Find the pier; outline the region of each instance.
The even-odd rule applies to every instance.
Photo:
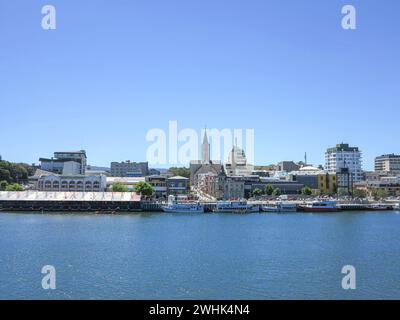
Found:
[[[0,210],[15,211],[36,211],[73,212],[117,212],[133,212],[142,211],[140,196],[134,193],[106,192],[51,192],[29,191],[18,192],[10,191],[4,191],[0,193]]]

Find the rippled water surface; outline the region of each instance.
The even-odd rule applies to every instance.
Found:
[[[394,212],[387,213],[290,214],[208,215],[137,214],[116,216],[73,214],[52,214],[4,213],[0,214],[0,299],[280,299],[400,299],[400,215]],[[344,265],[354,265],[357,271],[357,290],[346,291],[341,288],[341,270]],[[41,286],[41,268],[45,265],[53,265],[56,269],[56,290],[44,290]]]

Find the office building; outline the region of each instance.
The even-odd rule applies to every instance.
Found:
[[[254,170],[254,166],[247,163],[247,159],[244,150],[236,146],[234,146],[229,154],[229,157],[227,162],[225,165],[225,170],[227,175],[230,176],[247,176],[252,175],[252,174]]]
[[[375,171],[378,172],[396,173],[400,173],[400,155],[390,154],[386,154],[388,155],[383,155],[375,158]]]
[[[297,171],[290,172],[287,177],[287,180],[290,181],[297,182],[301,184],[312,189],[314,194],[336,194],[337,190],[337,178],[336,173],[329,173],[319,168],[314,167],[310,166],[306,166]]]
[[[75,174],[84,175],[86,169],[87,161],[86,150],[80,150],[78,151],[55,152],[54,157],[50,158],[40,158],[40,169],[45,171],[52,172],[56,174],[64,174],[64,172],[67,174]],[[66,166],[65,171],[63,170]]]
[[[362,159],[361,152],[358,147],[351,147],[347,144],[337,144],[336,147],[330,148],[326,151],[325,156],[325,169],[328,173],[333,174],[341,173],[343,169],[348,169],[349,176],[350,180],[350,184],[355,183],[362,181],[363,177],[362,166]]]
[[[166,199],[167,197],[167,178],[166,176],[156,175],[146,176],[146,182],[150,184],[154,189],[154,194],[155,198],[162,198]]]
[[[297,171],[300,169],[300,165],[295,163],[296,162],[290,161],[282,161],[277,164],[277,171],[283,171],[288,172]]]
[[[132,162],[128,160],[125,162],[112,162],[110,172],[111,170],[111,176],[116,177],[144,177],[148,175],[149,175],[149,173],[148,162]]]
[[[190,182],[188,178],[180,176],[175,176],[167,179],[167,194],[169,195],[173,195],[178,197],[181,196],[186,196],[189,194],[190,188]]]

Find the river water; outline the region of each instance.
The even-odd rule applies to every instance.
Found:
[[[400,299],[400,214],[395,212],[382,213],[288,214],[262,214],[240,215],[228,214],[176,215],[163,213],[118,215],[2,213],[0,215],[0,299]],[[341,283],[344,276],[341,272],[344,265],[353,265],[356,270],[356,290],[343,290]],[[41,283],[44,276],[41,272],[44,265],[54,266],[56,273],[56,290],[44,290]]]

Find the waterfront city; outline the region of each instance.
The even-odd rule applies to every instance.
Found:
[[[360,149],[345,143],[341,143],[327,149],[325,153],[325,165],[314,166],[308,163],[306,153],[303,161],[282,161],[274,165],[262,165],[256,166],[247,162],[245,151],[236,145],[232,147],[226,162],[211,159],[211,149],[206,130],[201,147],[201,159],[191,161],[189,167],[175,167],[168,169],[149,168],[148,162],[112,161],[109,168],[88,165],[86,150],[72,151],[58,151],[50,158],[40,157],[38,165],[33,165],[11,163],[4,160],[0,161],[0,209],[22,211],[90,211],[101,213],[136,212],[140,211],[197,212],[223,212],[244,213],[269,211],[287,211],[277,206],[285,202],[292,202],[297,209],[308,211],[365,210],[381,211],[399,209],[400,197],[400,156],[393,153],[375,157],[375,171],[368,172],[362,171],[362,153]],[[253,204],[254,208],[248,207],[247,202]],[[167,203],[175,208],[166,208]],[[293,208],[286,207],[290,211],[297,211]],[[330,207],[325,210],[323,206]]]
[[[287,300],[400,300],[400,144],[399,117],[400,31],[400,1],[223,0],[83,1],[48,0],[4,1],[0,5],[0,306],[12,300],[72,300],[53,311],[39,303],[39,314],[77,316],[71,305],[77,300],[128,300],[113,306],[106,301],[88,302],[90,315],[114,316],[122,310],[136,319],[232,319],[269,317],[275,304],[281,317],[290,309],[299,317],[300,303],[286,307]],[[27,310],[32,318],[34,304],[29,301],[24,306],[10,302],[12,313]],[[350,314],[342,306],[327,306],[335,318]],[[319,313],[306,302],[305,314]],[[366,310],[373,302],[355,308]]]

